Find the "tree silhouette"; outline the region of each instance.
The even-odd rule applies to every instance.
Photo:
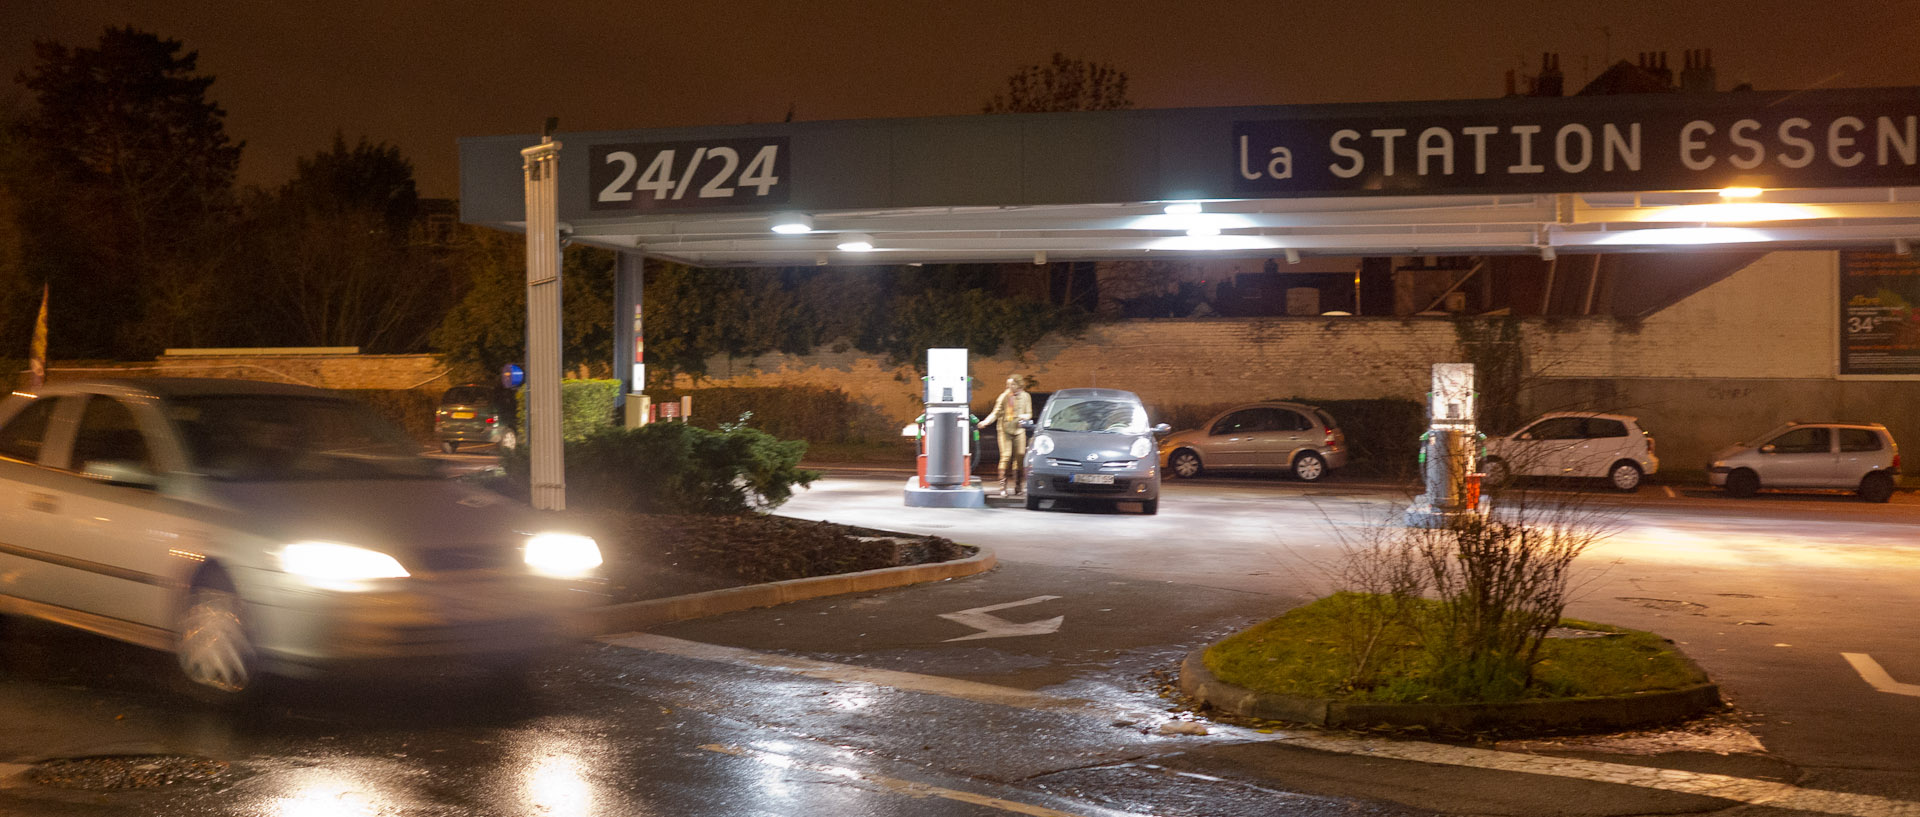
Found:
[[[1027,66],[1009,76],[1005,93],[996,95],[983,107],[986,114],[1113,110],[1133,108],[1133,102],[1127,97],[1128,79],[1127,74],[1106,63],[1096,63],[1078,58],[1069,58],[1056,51],[1050,63]]]

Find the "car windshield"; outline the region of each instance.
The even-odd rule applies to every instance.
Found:
[[[418,445],[366,406],[352,401],[317,397],[268,395],[201,395],[170,400],[167,413],[180,431],[194,469],[222,481],[268,481],[415,478],[434,477],[433,463],[418,454]]]
[[[1102,398],[1062,398],[1057,396],[1048,402],[1042,421],[1042,430],[1141,434],[1147,432],[1147,417],[1145,409],[1140,403],[1122,399]]]

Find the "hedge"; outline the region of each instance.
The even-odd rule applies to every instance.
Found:
[[[855,400],[839,389],[807,386],[785,387],[728,387],[648,392],[655,403],[676,402],[683,396],[692,396],[690,424],[711,429],[741,421],[781,438],[827,443],[876,441],[898,437],[898,430],[876,406]]]

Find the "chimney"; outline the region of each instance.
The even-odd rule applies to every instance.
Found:
[[[1517,95],[1516,86],[1516,71],[1513,69],[1508,69],[1505,75],[1505,97],[1513,97]]]
[[[1697,49],[1686,52],[1686,63],[1681,74],[1680,81],[1681,91],[1691,93],[1712,93],[1717,91],[1717,83],[1716,74],[1712,66],[1711,49]]]
[[[1542,70],[1535,80],[1532,96],[1541,97],[1561,97],[1564,91],[1564,77],[1560,70],[1559,55],[1552,53],[1542,53]]]
[[[1656,52],[1652,55],[1654,59],[1654,65],[1650,68],[1650,72],[1665,88],[1672,88],[1674,84],[1674,74],[1668,66],[1667,52]]]

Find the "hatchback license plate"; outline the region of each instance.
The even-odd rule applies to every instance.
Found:
[[[456,411],[451,413],[451,417],[455,419],[471,419],[475,417],[475,413],[468,411]]]
[[[1072,475],[1071,481],[1080,484],[1089,484],[1110,485],[1115,483],[1115,477],[1111,474],[1096,474],[1078,473]]]

